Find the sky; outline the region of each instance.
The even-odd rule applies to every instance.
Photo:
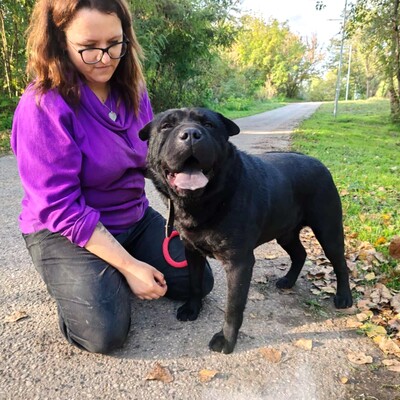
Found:
[[[292,32],[296,33],[303,37],[310,37],[314,32],[317,36],[318,42],[321,46],[325,47],[329,44],[329,40],[334,37],[341,38],[340,34],[343,12],[345,5],[345,0],[323,0],[326,7],[320,11],[315,10],[316,0],[243,0],[241,8],[243,13],[248,12],[256,16],[260,16],[267,20],[272,17],[281,22],[287,21]],[[351,4],[349,0],[347,5]]]

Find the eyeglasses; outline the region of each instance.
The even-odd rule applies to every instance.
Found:
[[[88,48],[79,50],[75,48],[72,42],[68,40],[73,48],[81,55],[82,61],[86,64],[95,64],[101,61],[106,52],[111,59],[120,59],[126,54],[129,41],[126,40],[112,44],[105,48]]]

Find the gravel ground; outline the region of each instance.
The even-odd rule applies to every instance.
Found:
[[[309,290],[310,283],[302,277],[292,292],[281,293],[273,286],[277,278],[284,275],[289,263],[288,257],[274,242],[256,249],[256,264],[244,322],[235,351],[229,355],[216,354],[208,350],[208,342],[214,333],[220,329],[223,320],[226,290],[224,273],[219,263],[211,260],[216,282],[214,290],[206,299],[200,317],[195,322],[178,322],[175,317],[179,303],[163,299],[150,302],[133,299],[132,326],[128,341],[122,349],[106,356],[86,353],[71,346],[63,339],[58,329],[55,304],[48,294],[30,260],[17,227],[17,221],[22,193],[14,156],[0,157],[0,269],[0,399],[20,400],[43,399],[121,399],[237,400],[241,399],[294,400],[368,399],[393,400],[400,397],[395,385],[399,383],[398,375],[378,369],[382,355],[367,338],[358,335],[348,324],[348,315],[334,311],[331,298],[323,303],[323,312],[313,311],[308,305],[313,298]],[[270,150],[288,149],[290,145],[290,133],[300,120],[312,114],[319,105],[315,103],[291,104],[286,107],[236,121],[243,133],[231,139],[237,146],[251,153],[260,153]],[[349,351],[366,353],[374,358],[372,366],[359,366],[351,364],[347,357]],[[157,363],[167,369],[173,378],[169,383],[145,378]],[[153,207],[165,214],[165,209],[150,182],[148,182],[147,193]],[[261,353],[266,347],[282,352],[280,362],[271,362]],[[6,317],[18,311],[26,313],[27,317],[16,322],[6,322]],[[199,373],[205,370],[212,370],[217,374],[208,382],[202,382]],[[312,340],[312,350],[307,350],[297,346],[295,342],[302,339]]]

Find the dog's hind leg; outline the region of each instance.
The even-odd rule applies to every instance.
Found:
[[[330,223],[332,225],[319,225],[319,227],[311,227],[325,254],[333,266],[337,281],[337,291],[334,302],[336,308],[347,308],[352,306],[352,296],[349,284],[349,276],[348,269],[345,258],[343,230],[341,224]]]
[[[289,234],[277,239],[278,244],[288,253],[291,259],[291,266],[287,274],[276,282],[276,286],[280,289],[288,289],[293,287],[300,273],[306,259],[307,254],[300,240],[299,235],[299,229]]]

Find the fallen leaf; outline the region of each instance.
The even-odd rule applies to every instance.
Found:
[[[361,312],[363,313],[356,314],[356,317],[358,321],[363,322],[369,319],[373,316],[373,312],[369,310],[370,311]]]
[[[349,328],[358,328],[363,325],[362,322],[357,321],[351,318],[348,318],[346,322],[346,327]]]
[[[152,370],[149,371],[145,378],[147,380],[155,380],[160,381],[164,383],[169,383],[173,381],[174,380],[172,375],[168,369],[162,366],[157,362],[156,362]]]
[[[15,311],[15,312],[5,317],[4,322],[8,323],[12,323],[28,317],[28,314],[24,311]]]
[[[386,360],[384,360],[382,361],[383,365],[385,365],[389,371],[396,372],[400,372],[400,362],[396,360],[390,359]]]
[[[390,301],[391,306],[394,310],[396,313],[400,313],[400,293],[392,297],[391,302]]]
[[[308,339],[300,339],[296,341],[295,340],[294,345],[297,347],[307,350],[312,350],[313,346],[313,341]]]
[[[265,300],[265,296],[261,293],[255,290],[251,290],[248,296],[248,300],[255,300],[253,301]]]
[[[375,286],[374,290],[371,292],[370,297],[371,301],[377,305],[388,304],[392,298],[393,297],[389,289],[384,285],[378,282]]]
[[[351,362],[358,365],[362,365],[369,364],[373,362],[373,358],[370,356],[368,356],[364,353],[358,353],[352,352],[347,355],[347,356],[350,362]]]
[[[387,240],[385,237],[382,236],[380,237],[376,240],[374,244],[377,246],[384,244],[388,241]]]
[[[349,381],[350,380],[346,377],[342,377],[341,376],[340,381],[342,384],[347,384]]]
[[[360,328],[368,337],[373,338],[377,336],[386,335],[387,333],[386,329],[382,326],[379,326],[369,322],[365,322]]]
[[[216,370],[212,370],[204,369],[199,372],[199,376],[200,382],[205,383],[206,383],[212,380],[212,379],[220,372]]]
[[[385,354],[392,354],[397,356],[400,357],[400,347],[390,338],[383,336],[378,336],[373,338],[373,340]]]
[[[370,281],[374,280],[376,277],[376,276],[374,272],[372,272],[370,273],[365,275],[365,280]]]
[[[322,287],[321,290],[323,292],[331,294],[336,294],[336,289],[334,287],[330,286],[324,286],[326,287]]]
[[[273,348],[265,347],[263,349],[262,347],[259,351],[265,359],[272,363],[279,363],[281,360],[282,356],[282,352]]]
[[[400,236],[395,236],[391,241],[389,247],[389,252],[390,256],[396,259],[400,259]]]
[[[361,310],[370,310],[369,303],[371,303],[367,300],[359,300],[357,303],[357,307]]]

